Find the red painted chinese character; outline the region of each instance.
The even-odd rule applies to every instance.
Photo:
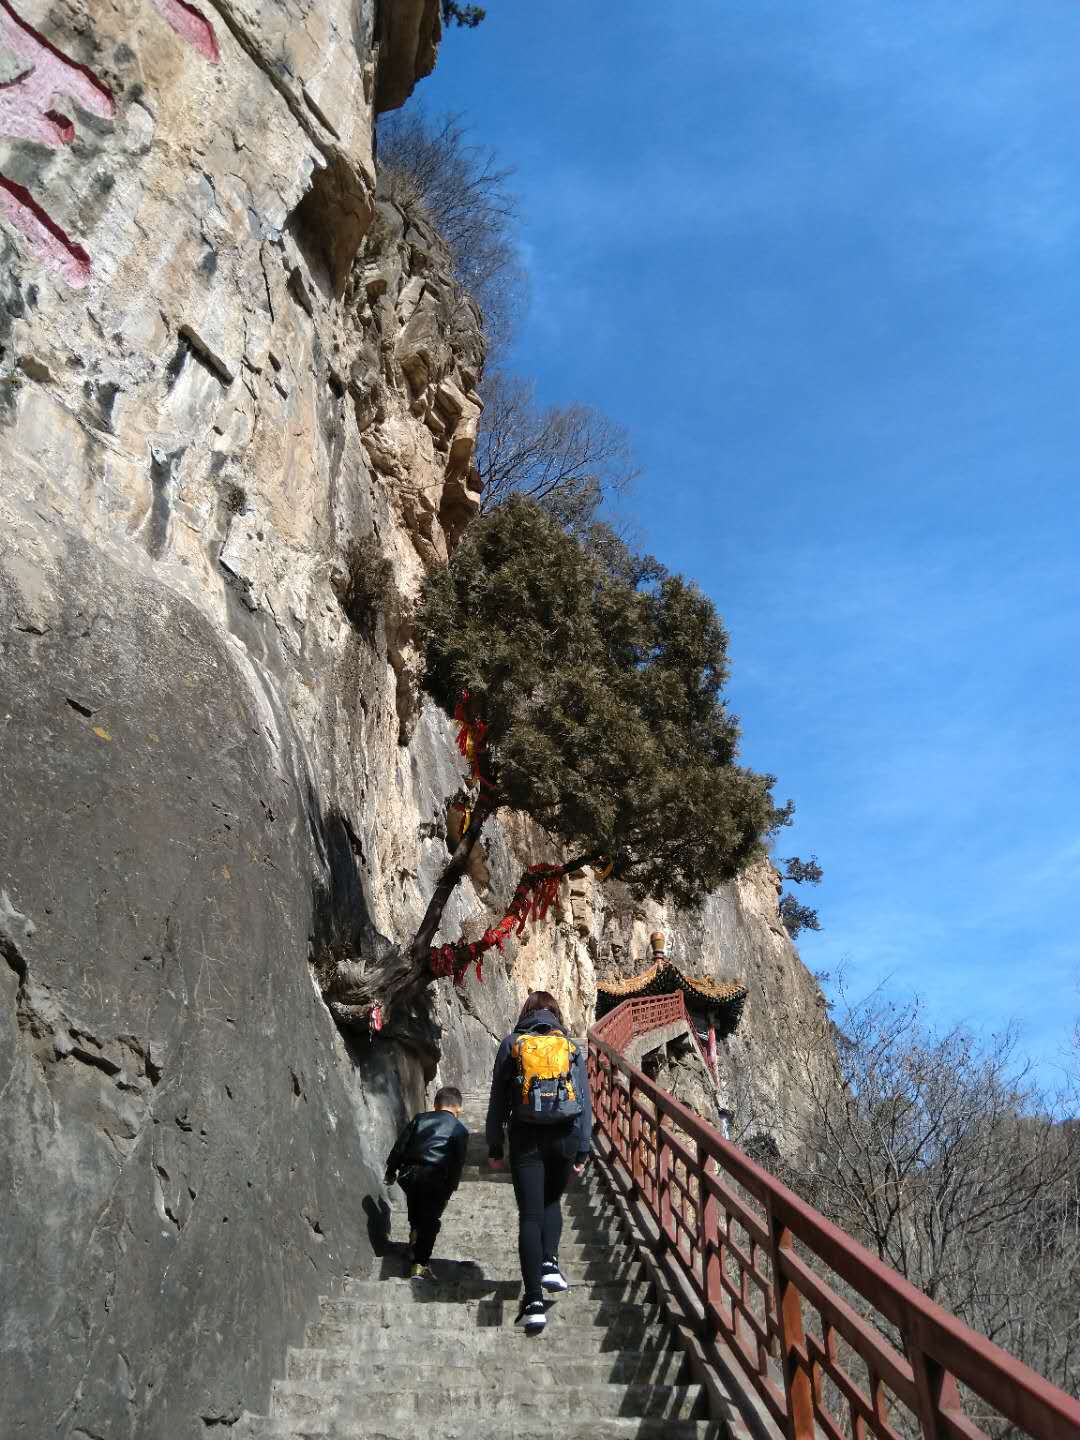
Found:
[[[54,148],[72,142],[75,128],[67,117],[55,111],[53,106],[57,97],[63,95],[75,100],[87,111],[104,118],[114,117],[116,107],[111,91],[97,79],[89,69],[70,60],[16,14],[8,0],[0,0],[0,44],[30,67],[12,81],[0,86],[0,135],[36,141]]]
[[[32,141],[56,148],[72,143],[76,132],[72,121],[54,108],[58,96],[66,96],[97,117],[112,118],[117,111],[112,92],[86,67],[68,58],[18,15],[9,0],[0,0],[0,45],[28,67],[12,81],[0,85],[0,136]],[[83,288],[91,276],[91,260],[82,246],[72,241],[24,187],[0,173],[0,214],[22,235],[30,252],[50,269],[60,274],[73,288]],[[214,27],[189,0],[150,0],[154,7],[171,28],[209,61],[216,64],[220,58]]]
[[[186,40],[208,60],[212,63],[219,63],[220,56],[214,29],[196,7],[184,0],[150,0],[154,7],[176,33]]]
[[[86,251],[71,240],[36,202],[25,188],[0,174],[0,212],[23,236],[31,253],[49,268],[59,273],[73,289],[85,287],[91,275],[91,261]]]

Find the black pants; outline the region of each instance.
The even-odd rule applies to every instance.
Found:
[[[510,1128],[510,1165],[519,1214],[519,1255],[526,1303],[544,1298],[541,1280],[543,1260],[557,1256],[562,1230],[561,1199],[570,1182],[576,1149],[576,1140],[571,1126],[544,1127],[520,1124]]]
[[[398,1177],[406,1196],[410,1229],[413,1233],[412,1256],[414,1263],[426,1265],[431,1257],[437,1236],[441,1228],[441,1218],[450,1199],[450,1192],[445,1171],[437,1167],[413,1167],[406,1176]]]

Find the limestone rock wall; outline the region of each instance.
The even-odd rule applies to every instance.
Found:
[[[315,985],[311,960],[341,937],[373,947],[408,935],[444,843],[437,826],[459,778],[446,726],[432,719],[403,750],[399,701],[411,702],[409,638],[383,620],[386,599],[415,591],[427,551],[440,556],[469,506],[470,389],[481,354],[475,316],[429,294],[441,257],[376,202],[371,143],[376,94],[400,102],[433,57],[437,0],[376,8],[372,0],[114,0],[19,0],[0,9],[0,748],[0,1434],[188,1438],[266,1404],[268,1383],[334,1278],[369,1262],[363,1199],[380,1195],[381,1162],[405,1110],[422,1099],[423,1076],[409,1049],[339,1035]],[[361,249],[382,227],[387,274],[380,292]],[[399,316],[408,306],[435,321],[397,351]],[[373,388],[386,415],[367,413]]]
[[[336,954],[368,954],[411,938],[447,854],[447,803],[463,779],[450,724],[418,698],[410,609],[427,567],[443,562],[478,502],[472,459],[483,352],[479,315],[454,287],[448,253],[421,217],[377,196],[372,137],[375,110],[400,103],[435,60],[438,0],[0,0],[0,1196],[0,1435],[186,1440],[265,1406],[268,1386],[323,1291],[369,1263],[364,1200],[382,1201],[380,1169],[398,1124],[424,1098],[426,1074],[409,1029],[377,1041],[336,1028],[317,982]],[[634,908],[586,878],[569,887],[549,920],[457,993],[443,983],[434,996],[443,1079],[483,1085],[497,1044],[530,988],[554,989],[579,1034],[590,1021],[598,972],[645,956],[648,929],[667,924],[680,962],[749,979],[752,1000],[729,1062],[750,1083],[752,1109],[781,1137],[791,1095],[781,1036],[817,997],[777,921],[765,871],[723,891],[697,920]],[[443,934],[478,933],[503,910],[523,865],[553,856],[534,826],[507,816],[447,909]]]

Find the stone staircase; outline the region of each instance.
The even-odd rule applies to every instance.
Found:
[[[274,1385],[269,1418],[244,1416],[233,1433],[247,1440],[511,1440],[712,1440],[727,1434],[726,1426],[709,1421],[705,1392],[688,1381],[688,1363],[617,1218],[591,1172],[574,1184],[564,1203],[565,1227],[559,1259],[573,1289],[550,1302],[547,1329],[532,1338],[514,1323],[520,1306],[516,1208],[509,1176],[488,1171],[483,1133],[487,1093],[466,1095],[463,1120],[472,1133],[464,1178],[447,1211],[432,1261],[437,1281],[409,1281],[404,1253],[408,1230],[402,1196],[393,1216],[394,1245],[380,1261],[380,1278],[343,1281],[342,1294],[322,1299],[319,1319],[308,1328],[305,1347],[290,1352],[286,1377]]]

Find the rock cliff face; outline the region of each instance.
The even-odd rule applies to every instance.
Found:
[[[417,916],[430,826],[457,774],[438,726],[401,750],[399,698],[411,703],[408,637],[379,618],[387,594],[405,597],[469,508],[468,459],[480,347],[475,316],[428,292],[439,257],[375,199],[372,139],[375,93],[400,102],[433,57],[437,3],[385,6],[379,23],[369,0],[19,3],[0,7],[0,147],[0,1119],[0,1434],[189,1437],[265,1404],[267,1384],[329,1278],[367,1263],[363,1197],[375,1193],[390,1134],[424,1082],[408,1050],[342,1040],[317,992],[309,959],[337,935],[400,937]],[[381,235],[384,280],[373,281],[360,251]]]
[[[689,974],[741,980],[750,992],[736,1033],[719,1044],[719,1085],[715,1093],[695,1063],[682,1066],[661,1078],[680,1098],[710,1119],[720,1105],[733,1113],[733,1132],[741,1141],[788,1153],[794,1148],[804,1088],[788,1041],[825,1003],[819,987],[802,963],[777,915],[779,876],[765,860],[710,897],[698,913],[680,912],[651,902],[636,906],[617,884],[600,885],[587,874],[571,881],[544,928],[530,934],[482,986],[471,976],[462,992],[442,991],[439,996],[444,1028],[442,1075],[449,1081],[462,1074],[470,1086],[482,1084],[493,1055],[494,1036],[506,1030],[505,1018],[534,987],[555,993],[576,1033],[584,1034],[594,1017],[597,978],[633,975],[651,963],[648,936],[657,929],[667,933],[667,954]],[[518,817],[489,826],[488,862],[492,875],[489,899],[508,897],[525,862],[554,858],[532,826]],[[467,914],[463,924],[469,939],[479,935],[491,917],[479,922]]]
[[[0,0],[0,105],[0,1194],[0,1434],[185,1440],[265,1406],[267,1385],[328,1282],[369,1262],[363,1201],[376,1196],[392,1132],[425,1091],[426,1020],[379,1039],[339,1032],[319,990],[327,959],[409,940],[446,856],[447,802],[462,780],[450,726],[418,697],[409,608],[427,567],[443,561],[478,502],[472,465],[483,349],[477,312],[456,290],[438,236],[376,195],[372,140],[375,109],[400,104],[435,60],[437,0],[113,0]],[[669,922],[676,956],[690,967],[747,978],[752,1002],[730,1056],[767,1128],[782,1138],[791,1095],[779,1038],[817,995],[775,922],[775,898],[764,870],[716,897],[698,920],[633,911],[581,880],[548,924],[461,992],[437,990],[442,1078],[479,1085],[522,996],[537,985],[557,991],[579,1031],[589,1023],[597,972],[644,955],[647,929]],[[500,822],[444,918],[448,937],[501,911],[523,864],[550,854],[524,820]]]

